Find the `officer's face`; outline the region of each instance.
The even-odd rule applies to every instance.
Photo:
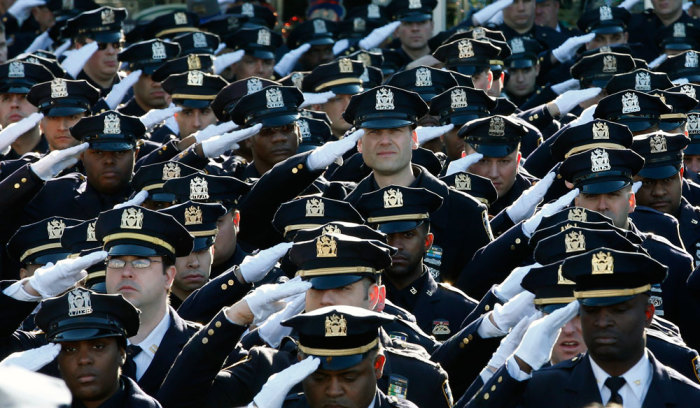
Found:
[[[12,94],[4,93],[0,95],[0,124],[4,128],[13,123],[17,122],[33,113],[37,112],[38,108],[33,105],[26,100],[26,94]]]
[[[44,6],[40,6],[31,8],[32,15],[33,17],[39,25],[42,32],[49,28],[53,26],[55,22],[55,18],[54,14],[48,7]]]
[[[695,173],[700,173],[700,155],[691,155],[685,154],[683,158],[683,162],[686,170]]]
[[[273,75],[274,59],[261,59],[248,54],[245,54],[241,60],[231,66],[231,68],[236,80],[244,79],[255,76],[267,79],[272,79]]]
[[[307,401],[311,408],[343,407],[348,408],[364,408],[369,406],[376,394],[377,380],[382,374],[384,357],[378,355],[375,359],[367,357],[360,363],[345,370],[333,371],[318,369],[303,380],[302,384]]]
[[[462,157],[464,150],[465,145],[464,140],[457,135],[459,130],[460,129],[456,127],[448,132],[442,136],[443,143],[445,147],[445,152],[447,156],[450,160],[456,160]]]
[[[90,148],[81,154],[81,159],[84,166],[87,178],[91,186],[101,193],[106,194],[113,194],[118,192],[126,187],[130,181],[133,173],[135,154],[134,150],[116,151],[104,151]]]
[[[62,150],[79,144],[79,141],[71,135],[69,129],[76,124],[79,120],[85,116],[85,112],[69,116],[43,117],[40,123],[41,133],[43,133],[49,145],[50,150]]]
[[[332,61],[334,57],[332,49],[333,45],[312,45],[310,49],[300,57],[299,62],[301,69],[311,71],[317,66]]]
[[[535,0],[514,0],[513,4],[503,9],[503,15],[504,23],[517,31],[522,32],[529,30],[534,25],[535,19],[535,12],[536,4]]]
[[[518,171],[518,167],[521,156],[518,149],[503,157],[484,157],[478,162],[469,167],[469,172],[488,178],[491,180],[498,193],[498,197],[504,196],[513,186]],[[475,153],[475,150],[468,143],[464,143],[466,153],[469,154]]]
[[[627,187],[611,193],[603,194],[592,194],[580,193],[574,200],[575,206],[581,207],[598,212],[612,219],[615,226],[626,229],[629,225],[628,214],[634,211],[636,203],[634,193],[631,192],[631,187]]]
[[[603,46],[609,46],[621,44],[626,44],[628,40],[628,32],[621,32],[623,33],[603,34],[596,34],[593,40],[585,44],[587,50],[591,50],[599,48]]]
[[[651,0],[655,14],[662,18],[666,18],[675,16],[676,14],[680,15],[683,2],[682,0]]]
[[[431,38],[433,30],[433,23],[431,19],[419,22],[402,22],[395,32],[395,37],[399,39],[403,47],[409,50],[420,50],[426,47],[429,39]]]
[[[143,257],[131,256],[116,256],[115,258],[126,261],[124,268],[117,269],[106,267],[106,288],[108,294],[120,294],[133,305],[137,308],[146,310],[160,308],[167,298],[167,294],[172,284],[177,269],[173,265],[164,270],[161,257],[147,257],[151,260],[151,264],[148,268],[134,269],[130,262]]]
[[[320,110],[327,113],[331,122],[331,128],[334,134],[338,136],[342,135],[351,128],[350,124],[346,122],[342,116],[348,105],[352,96],[347,94],[339,94],[324,104],[319,105]]]
[[[174,280],[172,289],[175,294],[183,298],[202,286],[208,281],[211,272],[212,260],[213,259],[212,246],[200,251],[192,252],[187,256],[176,258],[175,265],[177,272]]]
[[[179,135],[181,140],[199,130],[201,130],[212,124],[216,123],[217,119],[212,109],[208,107],[202,109],[194,108],[189,108],[179,105],[183,110],[175,114],[175,118],[179,128]]]
[[[388,244],[398,249],[397,253],[392,256],[392,264],[386,271],[390,279],[393,278],[405,279],[411,276],[418,276],[422,271],[422,261],[425,254],[432,244],[433,238],[432,234],[428,232],[427,227],[424,225],[409,231],[387,234]]]
[[[586,351],[586,346],[583,340],[580,317],[576,316],[566,324],[562,328],[558,338],[552,350],[552,356],[551,360],[552,364],[556,364],[562,361],[568,360]]]
[[[365,133],[358,142],[358,150],[362,155],[364,161],[367,166],[373,169],[375,173],[384,176],[389,176],[394,175],[406,170],[410,164],[412,156],[412,150],[417,148],[417,140],[414,132],[407,126],[389,129],[365,129]]]
[[[584,340],[593,359],[600,365],[622,362],[637,362],[644,351],[645,343],[644,329],[651,323],[654,312],[654,307],[648,304],[648,295],[639,295],[634,298],[625,302],[609,306],[597,307],[580,305],[580,316]]]
[[[551,28],[557,28],[558,23],[559,0],[545,0],[540,2],[536,2],[536,6],[535,23],[538,25],[547,26]]]
[[[294,122],[287,125],[276,127],[263,127],[258,134],[254,135],[251,139],[252,143],[252,150],[254,161],[263,168],[270,168],[276,164],[290,157],[296,153],[300,137],[297,125]]]
[[[85,72],[97,81],[101,81],[112,80],[117,73],[119,68],[119,62],[117,56],[122,49],[121,43],[117,42],[118,43],[102,43],[99,48],[90,58],[86,63],[84,67]],[[93,42],[95,41],[91,39],[87,39],[86,44]]]
[[[509,77],[505,87],[508,94],[520,97],[526,96],[534,92],[535,88],[537,75],[539,74],[539,63],[534,66],[520,69],[509,69]]]
[[[330,306],[344,305],[360,307],[366,309],[372,309],[377,300],[383,305],[385,299],[377,299],[378,294],[383,293],[384,288],[377,285],[369,280],[369,278],[365,278],[353,283],[336,289],[320,290],[313,288],[309,289],[306,293],[305,304],[305,311],[309,312],[323,307]]]
[[[650,207],[662,212],[669,214],[674,215],[679,208],[681,200],[682,178],[680,171],[678,174],[664,179],[636,178],[642,181],[642,185],[636,194],[636,199],[638,204]]]
[[[502,71],[494,72],[496,71],[491,71],[493,79],[491,82],[490,88],[488,89],[487,94],[492,97],[497,98],[501,96],[502,91],[504,87],[505,73]]]
[[[136,100],[146,111],[150,109],[162,109],[167,107],[169,103],[169,97],[162,87],[160,82],[153,81],[151,75],[145,74],[142,73],[135,85],[133,86],[134,96]]]
[[[57,358],[58,365],[61,375],[72,394],[74,399],[81,402],[87,406],[97,406],[114,394],[119,386],[119,369],[125,360],[125,351],[119,347],[115,337],[61,343],[61,350]]]
[[[214,246],[214,250],[213,265],[218,265],[228,260],[235,253],[237,238],[237,234],[240,217],[238,210],[234,210],[219,218],[217,222],[218,233],[217,234]]]

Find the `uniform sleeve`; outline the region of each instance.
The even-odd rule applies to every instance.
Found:
[[[222,308],[233,304],[242,298],[251,289],[251,285],[247,283],[241,283],[236,277],[233,269],[225,273],[208,282],[203,286],[190,294],[178,309],[178,313],[183,319],[201,323],[205,323],[211,320]]]
[[[17,300],[0,292],[0,361],[15,351],[21,351],[37,347],[46,343],[45,337],[34,332],[27,332],[16,330],[21,324],[30,314],[37,305],[37,302],[26,302]],[[2,288],[7,287],[9,282],[2,282]]]
[[[459,407],[480,408],[508,408],[517,406],[521,396],[525,391],[528,381],[518,381],[508,373],[508,362],[498,370],[494,374],[481,388],[475,395],[468,400],[465,398],[461,399],[455,404],[455,408]]]
[[[30,168],[30,164],[26,164],[1,181],[0,184],[0,211],[3,215],[2,227],[0,227],[0,242],[6,242],[21,224],[19,224],[20,216],[24,208],[39,192],[45,184]]]
[[[167,143],[149,153],[138,160],[135,166],[136,170],[145,165],[160,163],[170,160],[174,157],[179,153],[179,149],[177,148],[177,144],[180,140],[172,140]]]

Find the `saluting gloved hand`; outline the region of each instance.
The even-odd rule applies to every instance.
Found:
[[[399,21],[394,21],[383,26],[373,29],[367,36],[360,40],[358,44],[362,49],[367,50],[377,47],[387,38],[400,26],[401,22]]]
[[[495,14],[512,4],[514,0],[499,0],[489,5],[484,7],[473,15],[472,18],[473,23],[478,26],[482,25],[492,18]]]
[[[624,8],[629,11],[631,9],[638,3],[639,3],[640,0],[626,0],[621,3],[617,6]]]
[[[470,166],[479,161],[484,157],[482,153],[473,153],[468,155],[457,160],[454,160],[449,163],[445,176],[449,176],[456,173],[461,172],[466,172]]]
[[[521,285],[522,280],[532,268],[541,266],[538,262],[533,264],[514,268],[505,280],[494,289],[496,296],[503,302],[507,302],[517,295],[524,291]]]
[[[54,297],[73,287],[78,282],[87,276],[87,272],[84,269],[104,260],[108,254],[106,251],[98,251],[77,258],[60,260],[55,264],[49,263],[35,271],[34,275],[26,279],[27,285],[34,289],[44,299]]]
[[[302,312],[305,306],[305,294],[302,293],[285,299],[286,305],[284,309],[270,316],[258,329],[260,337],[271,347],[276,348],[280,345],[282,339],[291,333],[292,328],[280,325],[282,322]]]
[[[56,56],[58,58],[64,55],[64,54],[68,49],[71,46],[72,42],[70,39],[67,39],[59,46],[55,49],[54,53]]]
[[[520,343],[525,332],[532,322],[542,317],[542,313],[538,311],[520,320],[510,332],[510,333],[503,338],[498,348],[494,353],[484,369],[480,374],[481,378],[485,384],[495,371],[497,371],[515,351]]]
[[[243,129],[223,134],[222,135],[209,138],[201,143],[202,150],[207,158],[212,158],[217,157],[229,150],[238,148],[239,147],[237,143],[259,132],[262,127],[262,124],[256,124],[256,125]]]
[[[523,291],[504,304],[502,305],[496,304],[493,311],[491,313],[491,320],[497,327],[497,328],[506,333],[520,321],[525,317],[530,315],[536,312],[533,301],[534,301],[535,295],[527,291]]]
[[[282,300],[291,296],[304,293],[312,286],[310,282],[306,281],[302,281],[299,276],[282,284],[268,284],[260,286],[243,298],[254,317],[252,324],[258,325],[265,321],[272,314],[282,309],[286,305]]]
[[[194,136],[197,143],[201,143],[210,138],[221,135],[227,132],[229,132],[239,127],[238,125],[232,121],[228,121],[220,124],[212,124],[207,126],[207,127],[192,134]]]
[[[529,188],[521,194],[515,202],[506,208],[506,213],[513,222],[515,224],[530,217],[534,213],[537,206],[545,195],[549,188],[552,184],[555,177],[555,172],[550,172],[534,185]]]
[[[341,139],[336,141],[328,142],[321,146],[315,148],[307,158],[307,165],[310,170],[314,171],[326,168],[328,166],[345,153],[354,147],[359,139],[364,135],[364,130],[359,129]]]
[[[522,224],[523,233],[530,239],[539,225],[543,217],[550,216],[569,205],[573,199],[579,195],[579,188],[575,188],[559,198],[555,201],[544,205],[540,210]]]
[[[148,197],[148,191],[144,190],[139,191],[134,197],[124,202],[114,205],[112,209],[119,209],[131,206],[138,206],[144,202]]]
[[[503,16],[503,12],[502,10],[497,12],[494,16],[489,19],[487,23],[490,24],[498,25],[503,24],[504,21]]]
[[[523,336],[522,340],[515,352],[515,356],[525,363],[534,370],[537,370],[550,360],[552,348],[558,337],[560,330],[564,325],[578,314],[579,309],[579,305],[578,301],[574,301],[566,306],[555,311],[550,314],[539,319],[532,323]]]
[[[71,51],[69,55],[65,58],[61,64],[62,68],[73,78],[75,79],[83,68],[85,64],[98,49],[98,45],[97,42],[90,42],[92,43],[86,44],[79,49]],[[64,54],[69,54],[66,50]]]
[[[218,75],[231,65],[238,62],[244,57],[245,51],[243,50],[238,50],[236,51],[227,53],[217,56],[214,60],[214,72]]]
[[[40,6],[46,6],[46,2],[42,0],[16,0],[7,10],[7,12],[15,17],[19,26],[28,18],[32,8]]]
[[[37,36],[29,46],[23,52],[27,54],[30,54],[38,50],[49,49],[54,42],[49,35],[49,30],[45,30],[41,35]]]
[[[573,127],[585,124],[590,122],[594,119],[593,117],[597,104],[595,104],[583,110],[578,118],[574,120],[570,123],[570,126]]]
[[[139,118],[144,125],[148,131],[152,130],[155,126],[161,123],[165,120],[172,117],[176,113],[182,111],[182,107],[172,106],[171,107],[160,109],[152,109],[150,110]]]
[[[551,86],[552,91],[559,95],[567,91],[575,89],[580,89],[580,81],[574,78],[555,84]]]
[[[44,116],[42,113],[35,112],[15,123],[9,125],[0,132],[0,153],[6,149],[20,136],[34,127]]]
[[[601,88],[595,87],[579,90],[570,90],[557,97],[553,102],[557,107],[560,116],[566,115],[569,112],[580,103],[590,99],[596,96],[601,92]]]
[[[113,86],[109,93],[105,98],[105,102],[112,110],[117,108],[117,107],[131,87],[136,83],[142,74],[142,70],[137,70],[130,73],[118,83]]]
[[[349,47],[349,40],[347,39],[340,39],[334,44],[332,49],[334,56],[337,56]]]
[[[419,145],[439,137],[450,131],[454,128],[454,124],[449,124],[438,126],[420,126],[415,129],[416,134]]]
[[[43,157],[35,163],[30,164],[30,169],[40,178],[45,181],[47,181],[63,170],[77,163],[79,154],[84,151],[89,147],[89,143],[84,143],[62,150],[56,150]]]
[[[9,366],[21,367],[28,370],[36,372],[37,371],[55,359],[61,350],[61,345],[56,343],[49,343],[39,347],[12,353],[0,362],[0,367],[11,367]]]
[[[273,68],[276,73],[281,76],[285,76],[289,74],[293,69],[297,62],[300,57],[311,48],[311,45],[307,43],[301,45],[297,48],[286,53],[280,60]]]
[[[319,93],[303,93],[304,100],[298,108],[304,108],[316,104],[322,104],[327,102],[336,96],[335,92],[329,91]]]
[[[665,54],[662,54],[658,57],[651,61],[648,65],[649,69],[652,70],[656,68],[668,58],[668,55],[664,53]],[[692,2],[687,3],[692,5]]]
[[[576,55],[576,51],[584,44],[591,41],[595,38],[595,33],[591,33],[578,36],[570,37],[559,46],[552,51],[552,54],[556,60],[562,63],[566,62],[570,60]]]
[[[316,371],[320,364],[320,358],[310,356],[305,359],[269,377],[269,378],[260,391],[248,406],[248,408],[280,408],[291,389],[298,383],[305,379],[307,376]]]
[[[283,242],[269,248],[262,250],[256,254],[246,256],[239,267],[241,275],[247,283],[254,283],[262,280],[275,265],[280,258],[282,258],[293,245],[293,242]]]
[[[637,181],[633,183],[632,187],[632,191],[635,195],[638,192],[642,185],[643,184],[642,181]]]

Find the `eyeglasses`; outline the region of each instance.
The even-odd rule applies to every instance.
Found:
[[[100,42],[96,43],[98,44],[98,49],[100,50],[104,50],[110,45],[115,49],[121,49],[125,43],[120,41],[121,42],[106,43]]]
[[[162,263],[162,261],[158,261],[152,260],[148,258],[141,258],[130,261],[130,263],[134,269],[145,269],[150,267],[152,263]],[[122,269],[126,266],[127,262],[121,259],[115,258],[111,258],[106,261],[106,267],[113,269]]]

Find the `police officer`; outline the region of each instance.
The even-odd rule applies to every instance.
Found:
[[[387,10],[393,20],[402,22],[393,33],[398,40],[394,47],[396,51],[397,64],[401,67],[406,65],[413,61],[430,53],[430,49],[428,42],[433,33],[433,26],[432,13],[438,3],[434,0],[421,0],[416,1],[400,0],[390,2]]]
[[[255,76],[266,79],[272,79],[274,75],[275,51],[284,43],[281,35],[264,26],[257,26],[253,27],[243,27],[232,35],[226,42],[227,46],[234,50],[238,49],[246,51],[241,60],[231,65],[227,70],[230,70],[230,74],[227,79],[231,81],[240,80]],[[226,78],[226,73],[222,75]]]

